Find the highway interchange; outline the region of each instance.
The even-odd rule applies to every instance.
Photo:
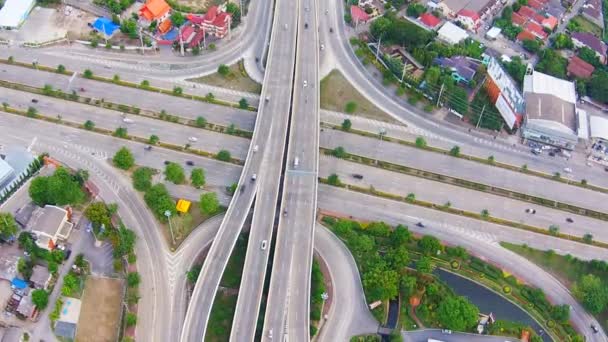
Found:
[[[521,279],[544,290],[553,302],[572,305],[572,321],[590,340],[606,340],[605,333],[593,335],[588,325],[594,321],[556,279],[524,259],[499,247],[497,241],[524,243],[540,249],[551,249],[586,259],[607,259],[604,249],[509,228],[325,186],[316,187],[316,172],[322,177],[335,172],[346,181],[355,170],[365,176],[361,184],[405,194],[411,192],[428,201],[451,201],[455,207],[476,212],[481,208],[467,198],[480,197],[479,193],[320,156],[318,147],[344,146],[349,152],[450,175],[471,177],[477,181],[607,212],[604,194],[432,153],[423,153],[404,146],[327,129],[319,133],[319,82],[320,70],[336,67],[376,105],[408,125],[437,138],[436,144],[455,144],[506,161],[551,173],[562,168],[560,161],[534,158],[503,143],[478,144],[480,138],[424,118],[388,93],[359,64],[346,39],[349,30],[343,25],[341,1],[318,3],[313,1],[277,2],[274,16],[259,14],[270,13],[270,1],[253,2],[242,33],[216,53],[202,56],[195,62],[149,60],[134,67],[132,58],[112,53],[91,61],[91,52],[74,47],[67,54],[55,48],[44,50],[0,49],[0,56],[24,56],[51,65],[64,64],[70,69],[82,71],[85,65],[98,74],[120,73],[122,78],[140,82],[143,67],[149,77],[164,85],[215,71],[220,63],[231,64],[244,57],[250,59],[263,54],[266,39],[271,40],[261,96],[245,95],[260,110],[256,113],[124,88],[76,77],[71,89],[85,88],[84,95],[156,111],[162,110],[192,119],[202,115],[211,123],[236,126],[255,133],[251,140],[131,115],[135,123],[126,125],[118,112],[12,90],[3,89],[0,99],[23,110],[31,105],[32,96],[40,100],[36,105],[41,114],[61,115],[62,119],[82,123],[89,118],[103,128],[128,127],[130,133],[146,138],[158,131],[162,141],[184,145],[188,136],[196,136],[201,149],[212,153],[226,148],[237,158],[246,160],[243,167],[161,148],[145,151],[145,145],[75,129],[0,113],[0,127],[0,144],[28,144],[36,137],[35,151],[46,151],[69,166],[89,169],[105,201],[119,203],[121,218],[141,236],[136,251],[143,285],[137,330],[138,341],[202,341],[221,275],[255,198],[249,246],[231,336],[233,341],[254,340],[270,247],[276,249],[262,339],[268,340],[271,329],[275,338],[297,341],[309,339],[308,307],[313,240],[314,247],[328,265],[334,283],[333,302],[325,328],[320,331],[319,341],[343,340],[356,333],[374,332],[376,328],[366,308],[355,265],[346,248],[322,226],[315,227],[316,208],[365,220],[382,220],[392,224],[407,223],[415,233],[430,233],[451,244],[461,245],[516,274]],[[225,216],[217,217],[195,230],[176,252],[169,251],[158,226],[139,195],[131,191],[129,180],[110,166],[106,160],[123,144],[133,150],[138,164],[162,169],[164,159],[184,163],[189,159],[207,171],[208,189],[219,191],[237,180],[244,191],[237,191]],[[560,222],[561,231],[578,235],[591,231],[596,239],[608,242],[602,222],[543,207],[532,219],[523,210],[530,205],[485,194],[485,207],[495,217],[509,217],[546,228],[551,222]],[[3,64],[0,79],[41,87],[48,83],[66,91],[69,77]],[[184,274],[198,254],[211,246],[189,305]],[[607,185],[601,170],[589,169],[579,162],[574,173],[579,179],[582,174],[593,184]],[[235,102],[243,95],[214,88],[216,96]],[[278,220],[276,247],[271,245],[276,216]],[[203,87],[184,90],[204,95],[210,88]],[[575,218],[572,226],[564,223],[564,216]],[[420,221],[428,222],[424,230],[413,225]],[[270,31],[270,18],[274,17],[271,34],[251,34]],[[265,252],[259,247],[262,240],[269,241]],[[328,49],[321,53],[318,44],[322,41]],[[397,185],[412,182],[411,187]],[[105,68],[111,60],[112,70]]]

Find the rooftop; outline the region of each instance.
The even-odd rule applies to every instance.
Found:
[[[584,45],[592,49],[604,57],[606,54],[606,44],[592,34],[587,32],[573,32],[570,38],[575,39]]]
[[[31,318],[34,312],[35,307],[32,301],[32,292],[30,291],[26,296],[22,297],[22,298],[17,308],[17,312],[26,317]]]
[[[608,141],[608,119],[604,117],[598,116],[590,116],[590,129],[592,138],[599,138]]]
[[[6,256],[0,258],[0,278],[8,281],[12,281],[16,277],[17,273],[17,266],[19,257],[15,256],[10,257]]]
[[[448,58],[437,58],[435,62],[445,68],[449,68],[457,72],[460,76],[469,81],[473,78],[478,68],[481,63],[479,61],[463,56],[456,56]]]
[[[64,297],[64,302],[60,312],[60,316],[58,321],[69,323],[77,324],[80,313],[81,305],[81,300],[75,298],[69,297]]]
[[[526,115],[528,120],[542,120],[544,124],[556,130],[569,134],[575,134],[577,129],[575,109],[575,104],[566,101],[554,95],[549,94],[529,93],[525,93],[524,95],[526,103]]]
[[[0,27],[17,27],[25,16],[24,15],[28,9],[35,5],[35,0],[6,0],[3,7],[0,10]]]
[[[159,18],[163,16],[169,12],[171,8],[170,7],[165,0],[147,0],[144,6],[142,6],[140,10],[140,14],[148,20],[154,20]]]
[[[34,212],[28,224],[29,227],[32,231],[44,233],[48,235],[53,236],[60,230],[63,221],[67,215],[67,211],[59,207],[50,205],[46,205],[45,207],[41,208],[37,208]]]
[[[352,5],[350,9],[352,19],[356,22],[365,22],[369,20],[369,16],[363,9],[358,6]]]
[[[524,78],[524,85],[523,87],[524,93],[530,93],[554,95],[554,96],[572,104],[576,103],[576,95],[574,83],[569,81],[564,80],[535,71],[530,75],[526,75]]]
[[[480,18],[477,12],[466,8],[462,8],[457,14],[460,16],[468,17],[475,21],[480,19]]]
[[[47,268],[39,265],[35,265],[31,276],[30,281],[37,285],[42,286],[48,281],[50,274],[50,273]]]
[[[452,23],[448,21],[438,30],[438,34],[440,37],[444,37],[444,39],[449,40],[450,43],[457,43],[469,37],[466,31]]]
[[[577,56],[575,56],[570,59],[567,69],[568,73],[573,76],[580,78],[589,78],[592,74],[595,69],[592,65],[583,60]]]
[[[422,23],[428,27],[433,28],[440,24],[441,20],[430,13],[423,13],[420,17],[419,19]]]

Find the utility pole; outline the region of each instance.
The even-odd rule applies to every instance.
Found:
[[[480,116],[476,125],[476,129],[478,129],[480,124],[480,122],[482,118],[483,114],[485,110],[486,105],[484,105],[481,112]]]
[[[184,55],[184,46],[182,34],[181,29],[181,27],[179,27],[178,32],[180,40],[180,51],[182,58]]]
[[[171,212],[170,210],[166,210],[164,213],[164,214],[167,218],[169,223],[170,231],[172,239],[173,245],[175,245],[175,241],[173,232],[171,222]]]
[[[400,83],[403,83],[404,78],[406,71],[406,67],[407,63],[403,63],[403,69],[401,78]]]
[[[444,83],[442,83],[442,85],[440,89],[440,92],[439,92],[436,106],[439,107],[441,95],[442,95],[444,88]]]
[[[144,54],[144,46],[142,34],[142,27],[139,27],[139,35],[141,47],[142,55]]]
[[[377,61],[378,59],[378,57],[380,49],[381,43],[382,35],[380,35],[379,40],[376,47],[376,55],[375,57]]]

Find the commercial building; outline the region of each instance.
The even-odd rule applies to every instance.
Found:
[[[605,43],[596,37],[592,34],[587,32],[575,32],[571,34],[572,41],[575,47],[579,48],[586,47],[594,51],[596,55],[602,64],[606,64],[607,58],[607,47]]]
[[[40,247],[49,250],[53,250],[57,245],[58,241],[63,240],[67,240],[71,232],[73,225],[69,220],[69,211],[53,205],[46,205],[45,207],[36,209],[28,223],[28,227],[37,238],[35,243]]]
[[[524,78],[524,96],[526,109],[522,133],[523,138],[537,141],[546,144],[572,150],[578,141],[579,116],[577,112],[575,87],[574,83],[556,78],[536,71],[530,70]],[[586,114],[579,119],[586,121]]]
[[[30,12],[35,5],[37,0],[6,0],[3,7],[0,10],[0,28],[7,29],[18,29],[28,16]]]
[[[496,107],[508,128],[512,130],[521,124],[525,110],[525,101],[523,96],[519,90],[516,84],[496,59],[491,58],[487,68],[488,77],[486,80],[485,87],[492,102]]]
[[[444,42],[452,45],[457,44],[468,38],[469,36],[466,31],[461,28],[450,22],[446,22],[438,31],[438,39]]]

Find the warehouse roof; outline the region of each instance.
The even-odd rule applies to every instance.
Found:
[[[526,93],[530,92],[540,94],[554,95],[554,96],[572,104],[576,103],[576,96],[574,83],[569,81],[563,80],[537,71],[533,71],[532,75],[526,75],[524,78],[524,92]]]
[[[0,11],[0,27],[17,27],[23,21],[34,4],[36,0],[6,0],[4,5]]]
[[[590,129],[592,138],[599,138],[608,141],[608,119],[598,116],[590,116]]]

